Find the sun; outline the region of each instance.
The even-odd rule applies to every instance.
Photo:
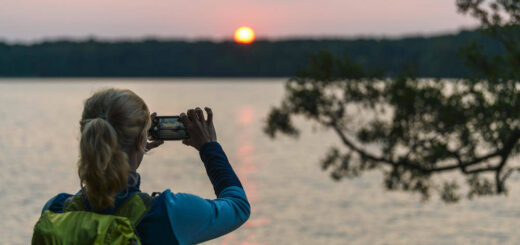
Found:
[[[253,42],[255,38],[255,34],[253,30],[249,27],[245,26],[241,27],[240,27],[235,31],[234,38],[235,42],[243,44],[249,44]]]

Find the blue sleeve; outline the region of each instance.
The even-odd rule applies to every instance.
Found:
[[[213,186],[216,195],[219,196],[220,192],[226,188],[232,186],[242,187],[240,181],[233,170],[222,148],[219,143],[215,142],[208,142],[202,146],[199,152],[201,159],[204,163],[206,170],[208,176]]]
[[[173,194],[168,191],[165,193],[166,203],[166,208],[172,231],[180,244],[193,244],[203,242],[218,237],[234,230],[244,223],[249,218],[250,212],[250,205],[244,191],[241,187],[234,186],[230,186],[221,191],[217,199],[212,200],[204,199],[194,195],[182,193]]]

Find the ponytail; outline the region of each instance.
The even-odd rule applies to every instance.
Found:
[[[78,172],[81,186],[93,208],[97,210],[101,210],[114,205],[116,194],[122,191],[126,188],[131,170],[129,165],[127,152],[138,144],[138,140],[145,134],[150,124],[149,112],[143,100],[130,90],[106,89],[96,93],[85,101],[85,106],[80,124],[81,133],[80,146],[80,157],[78,163]],[[145,147],[139,145],[138,149],[143,152]]]
[[[96,209],[101,209],[114,205],[114,195],[126,187],[130,169],[127,154],[120,149],[117,138],[117,134],[113,127],[106,121],[101,118],[95,118],[86,123],[81,136],[80,145],[80,156],[78,173],[81,180],[82,189],[84,189],[91,204]]]

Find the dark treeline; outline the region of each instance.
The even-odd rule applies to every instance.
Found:
[[[354,61],[370,69],[384,69],[389,76],[398,74],[404,69],[408,70],[413,69],[419,77],[459,77],[468,75],[468,71],[459,57],[459,49],[474,41],[483,45],[487,53],[497,54],[502,52],[501,46],[493,40],[488,38],[479,31],[463,31],[457,34],[428,37],[414,37],[398,39],[359,39],[295,40],[273,41],[260,40],[250,45],[241,45],[230,41],[222,42],[200,41],[164,41],[154,40],[109,42],[92,40],[82,41],[50,41],[28,45],[0,43],[0,77],[7,77],[190,77],[285,77],[292,76],[306,64],[308,54],[326,49],[335,55],[347,55]]]

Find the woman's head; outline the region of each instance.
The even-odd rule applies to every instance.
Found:
[[[114,195],[125,189],[131,169],[129,165],[129,154],[136,152],[140,154],[140,159],[145,151],[146,134],[151,122],[148,108],[142,99],[130,90],[116,89],[111,88],[98,91],[85,101],[84,108],[80,122],[81,135],[80,146],[80,158],[78,164],[78,171],[82,188],[86,193],[90,202],[94,208],[101,209],[114,205]]]

